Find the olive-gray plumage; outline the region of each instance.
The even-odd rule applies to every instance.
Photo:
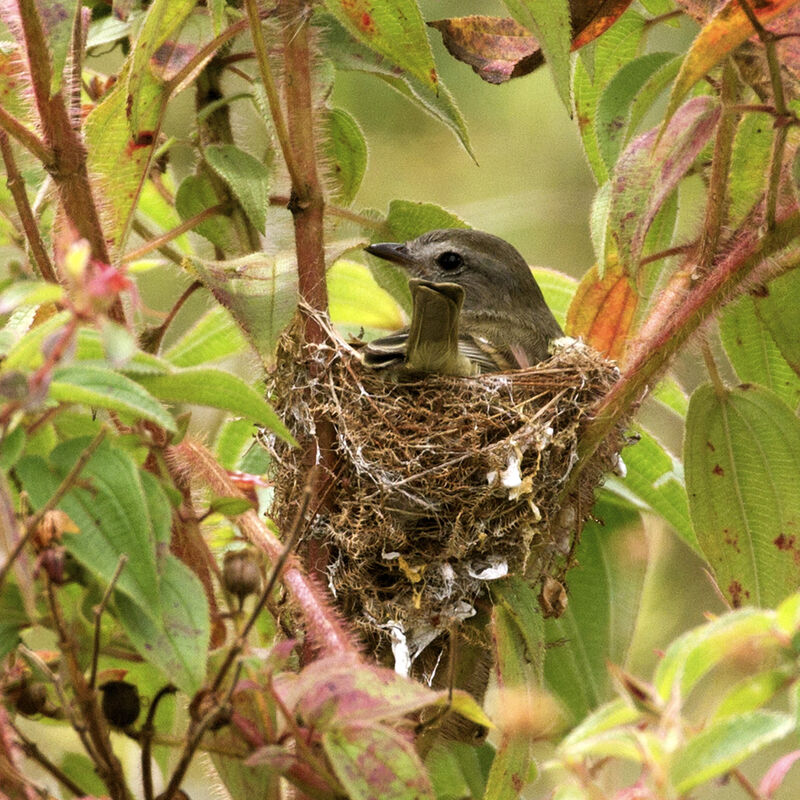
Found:
[[[442,229],[431,231],[406,243],[385,243],[369,245],[367,252],[399,265],[429,288],[454,284],[464,291],[459,315],[445,314],[438,316],[437,308],[448,308],[441,303],[419,302],[412,284],[414,308],[410,330],[432,331],[431,335],[445,347],[453,340],[451,327],[454,323],[459,354],[473,364],[471,371],[493,372],[532,366],[548,357],[549,342],[563,335],[523,257],[512,245],[496,236],[480,231],[461,229]],[[409,329],[369,343],[365,351],[365,363],[374,367],[397,367],[406,364]],[[456,364],[456,354],[439,352],[434,359],[430,354],[438,349],[436,345],[426,349],[427,356],[418,360],[415,371],[442,372],[449,374],[471,374],[462,368],[435,369],[435,363]],[[414,320],[414,314],[427,313],[427,320]],[[418,342],[412,346],[412,353],[420,346]]]

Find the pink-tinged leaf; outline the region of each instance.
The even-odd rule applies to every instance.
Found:
[[[325,733],[322,738],[323,747],[335,774],[344,787],[349,797],[364,800],[421,800],[436,797],[425,769],[411,742],[396,731],[381,725],[365,726],[358,725],[340,728]]]
[[[441,32],[444,45],[453,57],[471,66],[482,79],[491,84],[499,84],[513,78],[528,74],[543,63],[543,57],[536,38],[524,27],[512,19],[477,15],[431,21],[427,24]]]
[[[778,759],[767,771],[761,781],[758,789],[759,795],[769,799],[781,786],[789,770],[800,757],[800,750],[795,750]]]
[[[613,174],[609,214],[609,232],[617,247],[620,265],[627,274],[632,275],[636,272],[647,232],[661,206],[677,187],[715,131],[721,112],[718,102],[709,95],[690,99],[677,111],[661,136],[655,128],[641,135],[630,143],[618,161]]]
[[[396,719],[436,702],[439,694],[412,680],[402,677],[391,669],[369,665],[348,656],[335,656],[317,660],[304,669],[296,679],[286,682],[279,675],[275,681],[275,689],[304,722],[318,728],[357,722],[363,724],[383,720]]]
[[[713,68],[755,33],[751,23],[737,0],[728,0],[700,31],[684,61],[673,88],[664,121],[664,126],[669,121],[690,89]],[[763,24],[786,12],[797,4],[800,0],[762,0],[758,3],[750,1],[750,6],[758,19]]]

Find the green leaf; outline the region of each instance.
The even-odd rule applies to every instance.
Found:
[[[247,511],[252,510],[254,506],[249,500],[239,497],[216,497],[211,502],[209,508],[209,512],[217,513],[226,516],[237,516]]]
[[[273,257],[259,252],[236,259],[218,262],[193,259],[191,266],[197,277],[231,314],[259,355],[266,360],[273,360],[275,347],[282,331],[293,317],[297,302],[297,274],[294,254],[281,254]]]
[[[232,144],[208,145],[203,152],[205,160],[211,167],[225,182],[233,192],[256,231],[263,234],[266,226],[266,210],[269,205],[270,174],[266,166],[259,160]]]
[[[737,128],[734,141],[728,178],[729,216],[729,224],[733,229],[739,226],[765,192],[774,135],[774,130],[770,119],[763,114],[753,113],[744,115]]]
[[[646,570],[646,560],[643,553],[628,546],[631,537],[641,538],[639,513],[611,501],[606,496],[598,501],[592,514],[605,523],[587,522],[575,555],[579,565],[567,574],[568,607],[562,617],[545,620],[547,642],[560,642],[546,651],[545,676],[548,688],[556,694],[575,720],[583,719],[592,710],[612,696],[612,687],[606,666],[608,661],[624,666],[637,620]]]
[[[50,0],[46,5],[46,14],[42,20],[45,27],[52,68],[50,91],[52,96],[61,89],[64,69],[69,51],[76,14],[79,5],[76,0]]]
[[[576,62],[573,79],[573,90],[576,116],[585,154],[599,186],[608,180],[609,174],[600,153],[596,131],[597,104],[606,85],[622,66],[634,58],[638,50],[645,28],[645,19],[641,14],[629,10],[607,31],[594,44],[594,68],[591,76],[583,59],[579,58]]]
[[[119,448],[103,443],[82,470],[78,484],[65,495],[58,507],[67,513],[79,529],[79,534],[64,534],[64,543],[70,553],[104,583],[110,581],[122,554],[127,554],[128,561],[116,585],[117,591],[127,595],[143,613],[156,613],[160,606],[156,550],[169,542],[170,509],[165,498],[153,488],[154,478],[140,471],[129,455]],[[62,480],[81,456],[89,442],[87,438],[66,441],[53,450],[49,464],[39,457],[26,456],[17,463],[16,471],[35,508],[40,508],[49,500]],[[156,498],[147,498],[151,492]]]
[[[376,797],[385,800],[432,800],[435,796],[427,774],[411,742],[399,732],[382,725],[345,726],[322,734],[322,745],[334,773],[352,800],[371,800]]]
[[[200,317],[198,321],[177,340],[164,354],[164,358],[172,364],[179,367],[189,367],[210,363],[243,351],[246,347],[246,343],[239,329],[228,311],[223,306],[215,305]]]
[[[668,60],[652,74],[644,84],[630,106],[629,132],[633,133],[653,107],[655,102],[666,88],[674,79],[679,70],[681,62],[681,56],[677,54],[671,54],[672,58]]]
[[[186,176],[181,183],[175,197],[175,207],[182,220],[187,220],[220,203],[219,199],[208,176],[202,174]],[[229,218],[221,214],[214,214],[194,227],[193,231],[224,251],[228,250],[233,239],[233,228]]]
[[[659,381],[652,394],[653,399],[657,401],[674,412],[681,417],[685,417],[688,410],[688,404],[689,400],[687,394],[674,378],[668,376]]]
[[[252,421],[247,419],[234,419],[226,422],[220,429],[215,445],[215,452],[219,462],[225,469],[232,470],[241,469],[242,459],[255,444],[255,435],[257,430]]]
[[[755,710],[771,702],[775,695],[790,684],[792,677],[788,669],[771,669],[749,676],[739,682],[727,693],[714,714],[715,720]]]
[[[683,541],[696,553],[701,554],[698,542],[691,523],[684,481],[683,466],[678,459],[671,455],[657,439],[645,430],[637,429],[639,440],[625,449],[622,456],[627,469],[625,477],[610,476],[605,483],[606,488],[623,498],[633,499],[634,504],[659,514],[673,527]]]
[[[324,6],[356,40],[371,50],[387,58],[395,66],[415,77],[432,90],[437,86],[438,79],[424,21],[415,0],[383,0],[377,2],[366,0],[325,0]]]
[[[798,375],[800,375],[800,337],[796,334],[800,328],[800,269],[795,268],[767,284],[767,293],[757,295],[755,302],[757,311],[761,319],[768,329],[784,357]]]
[[[673,642],[659,662],[653,682],[655,689],[665,702],[672,698],[678,698],[685,702],[692,690],[703,677],[725,660],[734,657],[749,642],[758,643],[759,651],[766,659],[769,650],[776,650],[782,645],[773,635],[774,615],[751,608],[745,608],[726,614],[711,622],[700,626],[687,632]]]
[[[497,655],[497,680],[500,687],[522,692],[529,685],[525,641],[518,623],[506,604],[494,606],[492,610],[492,623]],[[520,791],[528,781],[532,762],[528,737],[503,734],[488,776],[485,796],[486,800],[512,800],[519,797]]]
[[[450,92],[440,80],[435,88],[405,70],[400,69],[389,60],[369,49],[354,38],[332,16],[323,13],[319,15],[318,25],[321,32],[321,47],[337,69],[357,71],[375,75],[383,80],[397,92],[416,104],[450,129],[471,157],[475,158],[470,144],[465,122]]]
[[[577,288],[578,282],[570,276],[555,270],[538,267],[533,267],[532,272],[541,290],[549,308],[563,329],[566,323],[567,311]]]
[[[326,273],[329,297],[329,312],[332,320],[338,325],[360,325],[372,329],[395,330],[403,325],[402,315],[396,301],[385,291],[378,286],[368,268],[356,262],[340,259]]]
[[[800,378],[786,361],[759,313],[759,304],[753,296],[747,294],[725,308],[720,317],[720,334],[726,353],[740,380],[759,384],[770,389],[792,408],[797,409],[800,404]]]
[[[25,428],[21,425],[19,425],[9,432],[6,429],[0,437],[0,469],[7,471],[12,468],[24,450],[26,439]]]
[[[23,629],[30,625],[24,606],[23,598],[16,583],[7,578],[0,592],[0,659],[5,659],[6,655],[15,650],[20,641],[20,634]]]
[[[750,756],[758,752],[768,745],[783,738],[795,728],[795,720],[790,715],[760,710],[738,716],[725,718],[712,724],[690,739],[684,748],[675,755],[670,771],[670,779],[678,794],[684,794],[703,783],[726,773]]]
[[[188,368],[165,375],[141,375],[136,378],[148,391],[163,401],[173,403],[187,403],[218,408],[249,419],[268,428],[289,443],[294,443],[292,436],[263,397],[240,378],[223,370],[207,368]]]
[[[206,659],[210,633],[208,607],[203,585],[194,573],[173,555],[167,554],[160,566],[157,591],[161,598],[161,613],[153,614],[142,613],[142,609],[123,594],[116,594],[116,605],[120,620],[133,644],[146,661],[158,668],[171,683],[190,696],[201,688],[206,675]]]
[[[0,293],[0,315],[8,314],[22,306],[37,306],[47,303],[52,303],[60,301],[64,294],[64,289],[61,285],[40,281],[19,280]]]
[[[647,54],[626,63],[612,78],[602,93],[597,106],[596,127],[596,134],[601,155],[609,171],[613,169],[622,147],[628,138],[632,103],[639,98],[642,90],[649,79],[666,64],[674,59],[673,54],[665,52],[656,52]]]
[[[168,56],[158,52],[171,36],[177,33],[196,5],[197,0],[155,0],[150,6],[140,28],[130,56],[130,70],[127,89],[126,110],[131,132],[135,134],[143,127],[151,127],[151,123],[154,119],[153,106],[161,100],[151,96],[155,75],[151,65]]]
[[[527,658],[532,668],[537,684],[541,685],[543,681],[545,654],[544,621],[536,594],[528,582],[519,576],[513,576],[491,583],[490,588],[494,602],[504,608],[507,616],[502,619],[515,625],[527,651]]]
[[[58,331],[71,319],[71,312],[63,311],[48,318],[43,322],[27,330],[7,352],[2,364],[4,370],[21,369],[27,371],[39,367],[43,361],[42,350],[44,340]]]
[[[362,132],[356,120],[346,111],[336,108],[328,111],[325,118],[325,149],[328,175],[337,189],[332,193],[333,200],[348,206],[354,199],[361,184],[367,166],[367,146]]]
[[[568,111],[571,111],[570,83],[571,77],[570,57],[572,37],[569,3],[565,0],[504,0],[514,19],[534,34],[541,48],[551,72],[559,95]]]
[[[800,584],[800,560],[797,556],[800,545],[800,495],[797,491],[797,476],[800,472],[800,422],[791,409],[773,393],[759,386],[747,385],[717,393],[712,385],[707,384],[698,388],[692,396],[686,422],[684,457],[690,512],[699,543],[713,569],[720,588],[735,607],[747,604],[774,606]]]
[[[719,64],[740,45],[753,36],[754,31],[751,22],[738,3],[729,1],[717,7],[712,17],[706,22],[687,53],[669,99],[667,110],[664,119],[664,126],[666,126],[690,89],[712,69]],[[758,9],[757,14],[762,26],[778,15],[785,14],[789,8],[797,4],[798,0],[775,0]]]
[[[434,744],[425,762],[438,800],[459,800],[466,797],[484,797],[487,778],[495,753],[494,748],[486,742],[478,748],[471,744],[453,741],[443,742],[439,741]]]
[[[77,360],[83,365],[107,370],[113,366],[107,358],[107,345],[100,332],[93,328],[84,327],[78,331],[75,355]],[[148,373],[163,373],[169,371],[169,364],[162,359],[151,354],[136,350],[126,362],[122,371],[127,374]]]
[[[57,368],[53,372],[53,379],[49,388],[49,396],[54,400],[65,403],[73,403],[108,409],[131,415],[135,418],[147,419],[172,432],[176,431],[175,420],[160,403],[138,383],[118,373],[99,367],[80,364]]]

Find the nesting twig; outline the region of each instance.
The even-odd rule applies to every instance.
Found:
[[[458,619],[469,616],[486,581],[510,573],[525,574],[535,581],[561,580],[570,565],[578,531],[592,505],[587,500],[601,476],[597,472],[575,494],[568,514],[556,504],[559,493],[575,462],[580,431],[592,406],[618,378],[617,368],[581,343],[565,339],[554,344],[552,357],[531,369],[466,378],[431,375],[400,383],[362,365],[355,347],[342,341],[327,324],[327,341],[301,348],[290,334],[284,338],[273,380],[273,397],[287,426],[300,442],[313,440],[316,420],[327,419],[336,429],[339,466],[336,479],[338,487],[314,522],[314,533],[330,547],[329,585],[346,615],[365,630],[377,649],[385,649],[390,633],[406,635],[412,654]],[[291,515],[290,501],[297,495],[303,472],[292,451],[268,435],[265,439],[276,464],[273,516],[279,524]],[[622,439],[621,430],[602,460],[606,469],[613,468]]]

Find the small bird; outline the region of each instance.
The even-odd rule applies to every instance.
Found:
[[[409,328],[371,342],[365,348],[364,361],[369,367],[401,369],[405,372],[429,372],[454,375],[466,375],[526,368],[547,358],[549,342],[563,335],[524,259],[514,247],[500,238],[484,232],[465,229],[438,229],[405,243],[377,243],[364,248],[369,253],[401,266],[411,274],[410,286],[413,303],[411,324]]]

